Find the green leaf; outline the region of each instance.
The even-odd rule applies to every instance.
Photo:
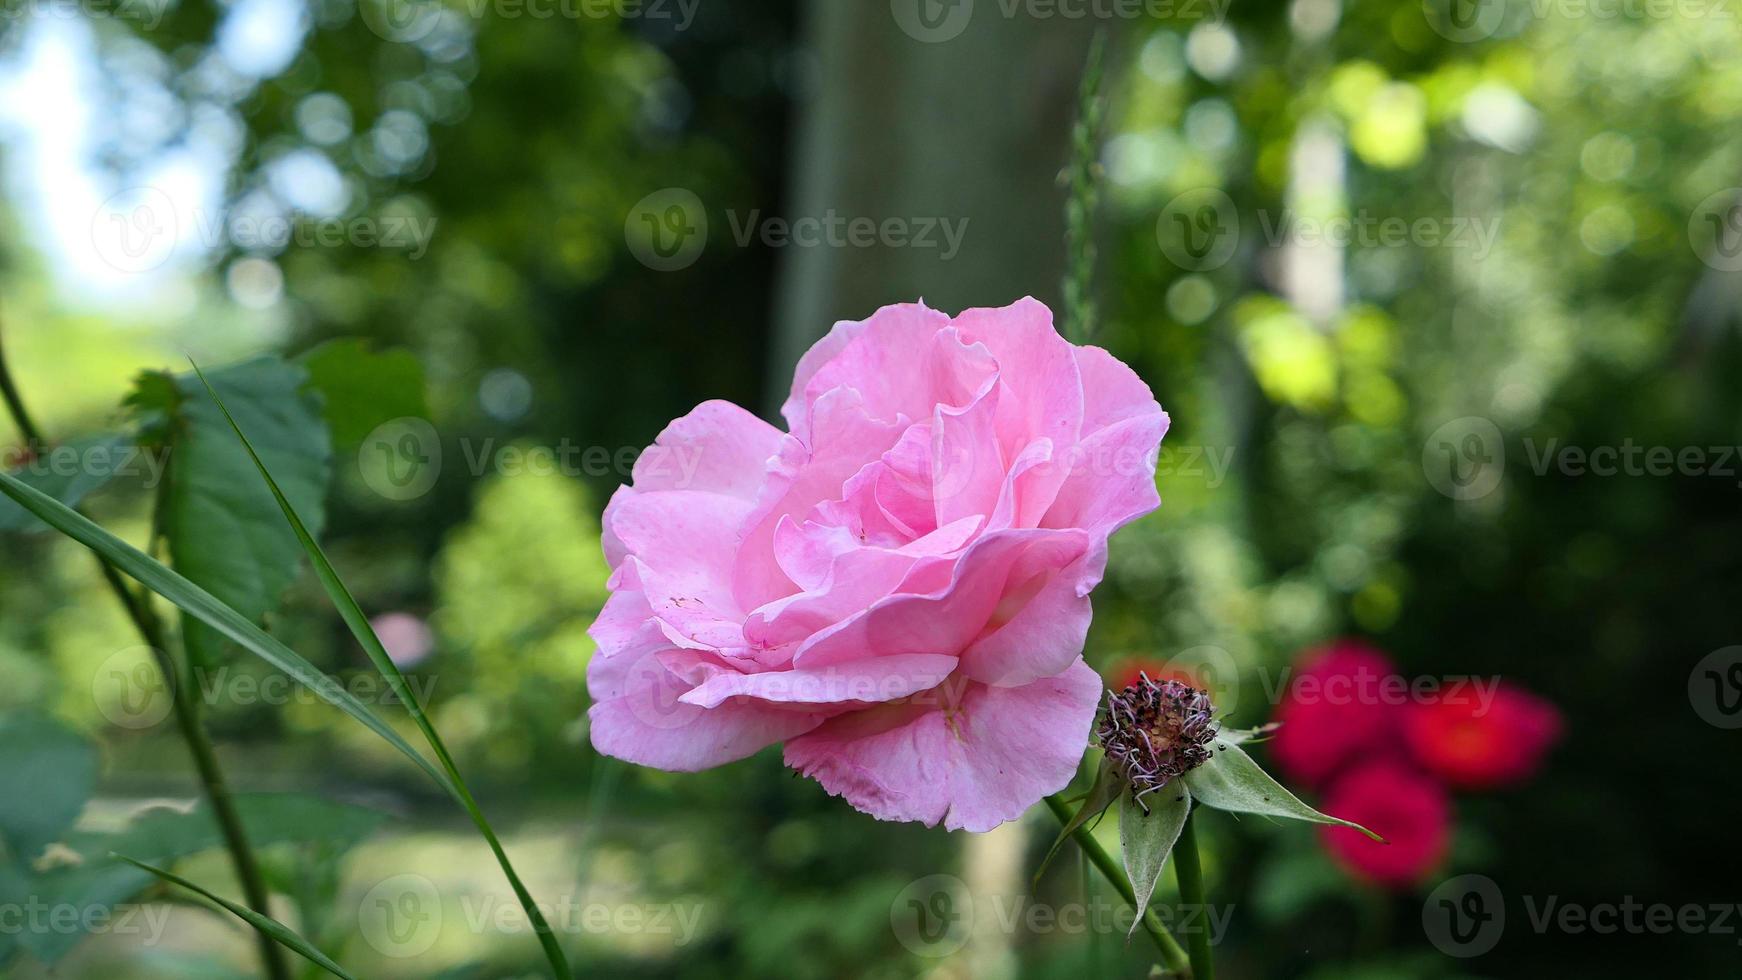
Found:
[[[1187,773],[1184,778],[1192,796],[1204,805],[1231,812],[1249,813],[1353,828],[1382,843],[1383,838],[1360,825],[1321,813],[1301,801],[1265,772],[1241,749],[1219,737],[1212,745],[1211,760]]]
[[[1064,826],[1035,871],[1032,879],[1037,888],[1040,878],[1062,845],[1080,827],[1106,810],[1120,795],[1124,788],[1124,784],[1111,769],[1110,764],[1103,758],[1097,770],[1095,779],[1077,812]]]
[[[132,899],[152,883],[149,874],[109,858],[115,852],[129,853],[143,860],[164,863],[225,846],[222,832],[203,802],[189,811],[159,805],[136,813],[124,827],[110,832],[74,832],[64,843],[82,862],[32,876],[29,891],[45,902],[78,910],[83,922],[89,909],[111,908]],[[321,842],[346,850],[371,834],[386,817],[377,811],[302,794],[240,794],[233,798],[251,844],[257,848],[286,843]],[[22,942],[35,958],[50,966],[77,946],[84,936],[78,931],[45,930],[26,934]]]
[[[41,455],[12,471],[16,478],[71,507],[76,507],[86,496],[105,485],[119,472],[137,464],[138,460],[130,438],[117,434],[107,434],[74,440],[43,451]],[[40,533],[51,529],[10,500],[0,500],[0,531]]]
[[[47,716],[29,713],[0,717],[0,837],[16,865],[27,866],[50,844],[59,840],[80,814],[93,788],[97,771],[97,753],[89,740]]]
[[[169,450],[166,483],[161,489],[158,517],[173,569],[255,623],[273,610],[300,567],[300,551],[294,536],[279,518],[274,500],[253,476],[250,459],[196,376],[152,373],[141,378],[127,404],[150,417],[144,435]],[[307,391],[309,370],[276,357],[262,357],[211,372],[210,381],[255,435],[260,452],[283,477],[285,490],[318,533],[324,522],[324,502],[331,475],[331,445],[319,397]],[[196,621],[184,631],[188,653],[196,664],[208,666],[217,662],[227,647],[219,633]]]
[[[1178,782],[1172,782],[1148,794],[1139,803],[1128,790],[1120,798],[1120,836],[1122,853],[1127,874],[1133,887],[1136,914],[1129,935],[1135,935],[1168,857],[1179,837],[1191,808],[1191,795]]]
[[[361,445],[370,432],[386,422],[405,417],[426,418],[428,414],[423,369],[417,358],[407,350],[371,352],[361,340],[345,339],[325,343],[301,355],[297,361],[307,369],[310,386],[324,395],[324,412],[336,450],[352,450]]]
[[[568,980],[572,975],[554,933],[512,865],[495,832],[471,794],[438,733],[369,622],[368,618],[341,579],[289,498],[280,488],[263,458],[255,450],[249,436],[229,412],[217,389],[208,387],[210,395],[230,423],[310,561],[322,585],[368,657],[406,707],[441,764],[454,793],[489,846],[535,931],[557,978]]]
[[[6,863],[0,863],[0,908],[21,908],[37,894],[30,877],[21,869]],[[20,943],[20,939],[28,933],[12,929],[0,930],[0,968],[6,964]],[[1,968],[0,976],[10,975]]]
[[[333,679],[207,591],[108,532],[86,518],[8,475],[0,472],[0,493],[14,500],[58,530],[99,554],[104,560],[186,612],[286,674],[381,736],[451,793],[456,791],[446,774],[417,752],[392,728]]]
[[[230,901],[188,880],[163,869],[117,854],[117,858],[163,879],[202,896],[222,906],[274,940],[335,976],[348,980],[357,980],[328,957],[286,926],[247,907]]]

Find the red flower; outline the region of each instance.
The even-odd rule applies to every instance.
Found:
[[[1404,727],[1408,745],[1423,766],[1455,788],[1474,790],[1499,788],[1519,784],[1535,774],[1548,750],[1560,737],[1563,722],[1559,710],[1552,704],[1520,688],[1503,683],[1491,692],[1491,703],[1474,694],[1411,707]]]
[[[1387,888],[1406,888],[1423,880],[1444,859],[1449,843],[1452,818],[1447,794],[1434,780],[1398,762],[1382,761],[1361,765],[1343,775],[1332,785],[1323,802],[1325,811],[1366,826],[1385,838],[1388,843],[1380,844],[1351,829],[1336,827],[1321,827],[1321,838],[1335,861],[1356,877]]]
[[[1281,725],[1271,746],[1276,763],[1292,779],[1302,785],[1317,786],[1341,768],[1391,751],[1398,740],[1400,701],[1395,687],[1401,682],[1386,655],[1359,641],[1345,639],[1308,652],[1301,659],[1274,717]]]

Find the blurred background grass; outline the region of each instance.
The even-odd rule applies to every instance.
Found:
[[[13,371],[52,439],[105,428],[137,371],[359,337],[412,351],[423,365],[443,466],[428,492],[405,501],[376,492],[366,458],[338,458],[328,548],[367,609],[396,619],[438,722],[536,892],[593,908],[695,912],[695,935],[611,921],[565,937],[589,973],[610,976],[1002,976],[1143,975],[1146,950],[1117,936],[986,924],[993,896],[1019,896],[1051,832],[1043,815],[979,839],[871,821],[782,769],[775,751],[712,773],[678,776],[599,762],[585,742],[587,625],[604,596],[597,513],[623,474],[582,454],[637,449],[702,398],[775,406],[795,356],[833,321],[920,296],[947,311],[1035,294],[1057,309],[1064,261],[1063,168],[1078,76],[1094,29],[1108,32],[1107,114],[1099,176],[1100,342],[1137,367],[1174,418],[1159,476],[1164,508],[1117,537],[1088,652],[1098,667],[1212,648],[1246,680],[1221,692],[1237,724],[1265,721],[1278,671],[1301,649],[1342,634],[1367,636],[1412,675],[1506,675],[1562,707],[1568,737],[1532,786],[1458,803],[1453,855],[1420,889],[1385,893],[1344,876],[1305,829],[1207,820],[1212,895],[1235,912],[1219,953],[1226,976],[1733,976],[1734,938],[1705,934],[1595,936],[1529,928],[1521,905],[1496,950],[1468,963],[1440,955],[1421,930],[1422,895],[1444,876],[1480,871],[1513,896],[1684,904],[1735,901],[1733,734],[1706,722],[1688,694],[1695,663],[1742,638],[1736,469],[1605,476],[1533,464],[1547,446],[1734,447],[1742,443],[1735,186],[1742,181],[1742,28],[1724,4],[1608,6],[1504,0],[1108,5],[860,3],[412,5],[364,0],[186,0],[170,5],[12,5],[0,25],[0,305]],[[509,893],[464,822],[362,729],[320,705],[217,699],[208,712],[232,780],[245,790],[303,790],[381,808],[395,819],[333,866],[330,942],[366,977],[521,976],[538,969],[530,931],[486,917]],[[62,540],[0,541],[0,707],[44,706],[101,741],[105,773],[87,822],[197,792],[171,728],[118,726],[107,672],[145,658],[84,554]],[[249,937],[201,910],[177,906],[161,943],[98,935],[59,967],[59,976],[248,976]],[[940,873],[967,881],[983,923],[952,956],[921,956],[890,921],[913,884]],[[443,914],[417,956],[360,926],[372,897],[407,871],[436,886]],[[271,624],[298,651],[344,677],[370,672],[308,579]],[[805,246],[742,233],[771,217],[903,221],[906,240]],[[1504,459],[1486,493],[1446,482],[1474,418],[1493,424]],[[139,540],[150,494],[124,480],[90,502],[105,523]],[[168,234],[142,253],[115,250],[139,200],[170,200]],[[673,188],[682,189],[678,269],[644,261]],[[238,217],[353,230],[262,245]],[[1075,863],[1059,861],[1033,901],[1079,901]],[[361,240],[357,220],[429,231],[412,245]],[[493,453],[507,446],[569,452],[554,473]],[[285,869],[320,858],[285,850]],[[216,856],[198,877],[226,881]]]

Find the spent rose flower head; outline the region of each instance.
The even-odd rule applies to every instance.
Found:
[[[726,401],[706,402],[664,430],[606,509],[604,537],[612,596],[590,631],[600,647],[589,667],[591,739],[599,752],[639,764],[686,772],[723,764],[784,741],[786,762],[872,816],[983,832],[1068,784],[1081,758],[1103,685],[1080,657],[1091,614],[1089,594],[1103,576],[1111,533],[1159,506],[1153,468],[1168,418],[1137,374],[1104,350],[1065,342],[1044,304],[1028,298],[1006,308],[968,310],[953,318],[920,304],[885,307],[863,322],[841,322],[801,359],[785,406],[786,434]]]
[[[1134,800],[1143,804],[1143,798],[1208,761],[1217,731],[1211,700],[1205,692],[1175,679],[1155,680],[1141,673],[1137,681],[1117,692],[1109,692],[1095,733],[1110,766],[1131,789]]]

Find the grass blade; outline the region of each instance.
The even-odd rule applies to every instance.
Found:
[[[176,874],[115,853],[114,857],[220,905],[275,941],[342,980],[356,980],[355,977],[286,926],[245,906],[230,901]]]
[[[200,621],[204,622],[380,735],[450,792],[455,791],[447,775],[411,746],[399,734],[330,677],[241,614],[191,582],[63,504],[6,473],[0,471],[0,491],[52,527],[98,554],[101,558]]]
[[[293,529],[325,590],[362,648],[411,715],[447,775],[456,796],[491,849],[529,919],[559,980],[568,980],[573,976],[554,934],[531,895],[512,866],[498,838],[464,782],[452,758],[422,706],[372,628],[367,617],[268,470],[248,438],[214,389],[207,383],[207,390],[237,435]],[[204,376],[196,364],[194,370],[204,382]]]

